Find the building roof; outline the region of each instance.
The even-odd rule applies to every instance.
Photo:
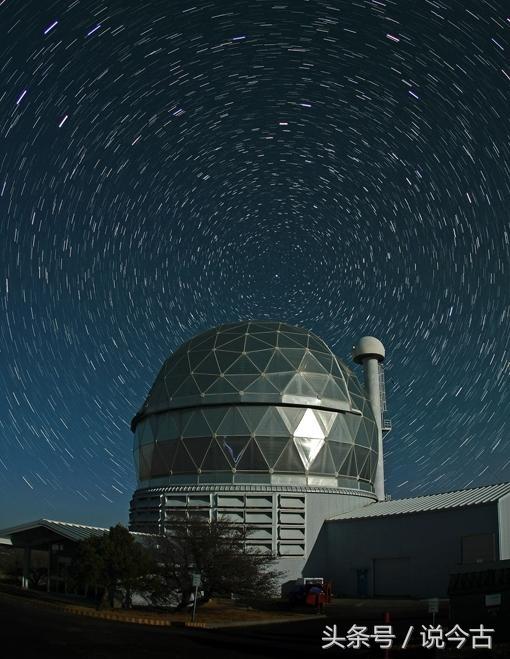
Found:
[[[348,412],[371,414],[365,395],[352,371],[337,358],[322,339],[306,329],[280,322],[266,321],[245,321],[217,326],[194,337],[185,343],[165,361],[142,407],[132,421],[133,432],[141,418],[169,410],[208,405],[256,403],[284,404],[320,407]]]
[[[410,498],[382,501],[336,516],[330,520],[360,519],[391,516],[464,507],[495,502],[510,493],[510,482],[497,484]]]
[[[14,535],[40,527],[50,530],[72,541],[79,541],[94,536],[99,536],[109,532],[109,528],[96,527],[60,521],[40,519],[35,521],[0,530],[0,535],[4,537],[10,537]],[[151,535],[145,533],[129,532],[134,536],[144,536]]]

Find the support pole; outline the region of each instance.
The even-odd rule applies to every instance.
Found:
[[[22,589],[29,589],[29,579],[31,567],[31,548],[25,545],[24,550],[23,561],[22,584]]]

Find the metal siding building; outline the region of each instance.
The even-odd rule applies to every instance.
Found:
[[[338,594],[354,596],[400,596],[423,597],[446,596],[450,573],[463,566],[507,558],[510,520],[510,483],[496,485],[407,499],[379,502],[356,511],[348,512],[326,522],[305,571],[309,574],[320,572],[332,579]]]

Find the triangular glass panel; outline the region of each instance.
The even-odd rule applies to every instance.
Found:
[[[236,467],[241,457],[243,452],[250,441],[250,437],[232,437],[228,437],[218,438],[218,443],[222,448],[224,453],[230,461],[232,467]]]
[[[211,437],[211,432],[209,426],[200,410],[193,410],[187,420],[186,424],[183,428],[182,433],[183,437]]]
[[[302,342],[297,341],[294,339],[294,335],[286,333],[281,331],[278,336],[278,346],[281,348],[301,348],[302,353]]]
[[[200,392],[201,393],[205,393],[210,387],[219,377],[219,373],[215,374],[198,374],[200,375],[195,374],[191,376],[195,382]]]
[[[323,374],[319,374],[303,373],[303,378],[308,382],[315,392],[318,398],[321,398],[328,382],[330,376]]]
[[[210,437],[201,437],[197,438],[193,438],[183,439],[182,442],[190,455],[196,468],[200,468],[204,459],[204,457],[211,442],[212,441]]]
[[[228,411],[218,427],[217,432],[218,435],[227,436],[235,436],[250,435],[250,429],[245,421],[238,408],[232,407]]]
[[[277,407],[278,410],[284,420],[290,434],[294,434],[294,433],[305,413],[306,409],[298,407]]]
[[[213,440],[202,464],[202,470],[207,471],[212,471],[231,470],[231,466],[226,456],[216,441]]]
[[[322,373],[328,376],[328,372],[310,352],[304,353],[304,355],[299,368],[301,371],[309,373]]]
[[[149,444],[141,447],[139,452],[140,468],[140,479],[145,480],[151,477],[151,469],[152,457],[154,448],[154,444]]]
[[[157,442],[154,447],[154,452],[152,458],[152,476],[155,477],[167,476],[171,473],[171,469],[175,454],[179,442],[175,440],[169,440],[171,441]]]
[[[370,447],[370,438],[368,434],[366,428],[365,421],[366,420],[362,419],[360,425],[356,438],[355,443],[356,445],[368,448]]]
[[[317,352],[312,352],[313,356],[319,363],[327,374],[331,374],[333,366],[333,358],[331,354],[325,354]]]
[[[349,390],[354,394],[361,397],[365,397],[365,391],[355,376],[353,376],[349,378],[348,382]]]
[[[228,352],[221,350],[216,350],[215,354],[221,372],[226,372],[234,363],[239,357],[239,353]]]
[[[368,439],[369,447],[377,451],[378,449],[378,430],[376,424],[369,419],[365,419],[364,421]]]
[[[329,446],[326,442],[321,451],[320,451],[312,465],[310,466],[309,471],[311,473],[331,475],[335,473],[336,470],[333,459],[329,450]]]
[[[330,452],[332,456],[335,467],[335,471],[341,472],[342,467],[348,456],[352,450],[352,445],[343,443],[335,442],[331,442],[327,445],[329,445]]]
[[[294,443],[299,453],[305,469],[309,469],[311,464],[313,463],[319,452],[324,445],[324,439],[305,437],[298,437],[294,436]]]
[[[263,340],[273,347],[276,347],[278,339],[278,335],[276,331],[273,331],[273,328],[271,328],[271,331],[264,332],[260,332],[254,333],[256,337]]]
[[[361,466],[359,473],[359,477],[363,479],[369,480],[370,478],[370,458],[368,453],[364,462]]]
[[[200,395],[201,392],[196,382],[194,381],[192,376],[190,376],[184,380],[184,381],[174,393],[174,397],[177,398],[188,396],[193,396]]]
[[[294,366],[282,355],[280,351],[275,351],[269,362],[267,366],[266,371],[272,373],[283,373],[294,372],[295,370]]]
[[[272,347],[270,343],[264,339],[264,334],[256,336],[250,334],[246,338],[245,351],[249,353],[253,351],[263,350]]]
[[[308,340],[308,334],[305,332],[290,332],[287,328],[284,330],[284,334],[285,334],[294,341],[295,345],[301,347],[302,353],[307,348]]]
[[[178,420],[176,414],[166,413],[161,415],[160,414],[159,427],[158,425],[157,437],[158,441],[162,441],[177,438],[180,434],[179,429],[177,424]]]
[[[175,454],[172,466],[172,473],[196,473],[197,469],[192,459],[186,449],[181,440],[177,440],[178,445]]]
[[[245,350],[245,338],[244,334],[237,337],[232,340],[222,343],[221,346],[218,346],[218,350],[215,352],[224,352],[224,351],[236,353],[237,356]]]
[[[227,373],[225,377],[231,385],[235,387],[236,390],[240,392],[243,391],[243,392],[260,377],[260,374],[244,375],[239,375]]]
[[[286,446],[274,467],[274,472],[291,472],[304,473],[304,467],[296,447],[292,441],[289,441]]]
[[[344,401],[348,402],[349,398],[345,387],[339,386],[339,381],[335,378],[330,378],[326,384],[324,388],[322,393],[322,397],[326,399],[330,399]]]
[[[294,375],[294,371],[286,373],[268,373],[266,376],[267,380],[279,391],[281,392],[285,390]]]
[[[307,409],[304,415],[294,433],[294,437],[304,437],[324,440],[325,434],[318,421],[312,409]]]
[[[224,417],[230,408],[226,406],[215,406],[211,407],[206,407],[202,410],[204,417],[210,428],[212,433],[216,433]]]
[[[237,470],[252,471],[268,471],[268,466],[256,442],[252,439],[248,444],[245,450],[244,450],[237,466]]]
[[[324,431],[326,436],[329,435],[330,431],[337,416],[337,413],[324,410],[313,410],[320,423]]]
[[[254,433],[258,425],[261,421],[266,411],[267,407],[266,405],[245,405],[238,408],[246,422],[248,428]]]
[[[175,361],[171,360],[167,367],[165,371],[165,378],[179,376],[188,374],[190,370],[187,352],[183,353],[181,357]]]
[[[285,395],[293,396],[291,395],[299,396],[303,396],[311,398],[317,398],[316,394],[312,387],[308,384],[301,374],[295,374],[290,383],[282,393]]]
[[[260,371],[265,371],[268,364],[273,354],[273,350],[269,349],[265,349],[263,350],[251,351],[249,354],[249,358],[256,368]]]
[[[339,473],[342,475],[356,477],[357,474],[356,469],[356,465],[354,455],[354,450],[352,446],[351,449],[348,453],[346,458],[342,464],[338,469]]]
[[[369,454],[369,450],[365,448],[354,445],[354,449],[356,464],[357,475],[359,475],[361,470],[362,465],[364,464]]]
[[[227,332],[219,333],[216,338],[215,347],[217,349],[223,349],[225,345],[230,343],[233,341],[237,341],[242,340],[243,343],[240,349],[237,350],[237,352],[243,351],[244,347],[245,332],[233,331],[231,332]]]
[[[358,433],[362,417],[361,416],[348,413],[346,413],[344,417],[345,422],[351,438],[354,442]]]
[[[248,357],[249,356],[241,355],[233,362],[225,372],[228,375],[259,375],[260,371]]]
[[[245,391],[250,393],[271,394],[280,394],[279,390],[275,387],[272,384],[266,377],[260,376],[257,380],[252,383]]]
[[[256,441],[270,468],[273,467],[281,455],[284,449],[289,441],[289,437],[271,437],[257,436],[255,441]]]
[[[214,354],[208,350],[194,350],[188,352],[189,372],[197,370],[197,367],[209,357]]]
[[[292,365],[294,369],[298,369],[305,353],[303,348],[281,348],[280,352],[283,357]]]
[[[184,383],[188,376],[178,376],[172,377],[168,376],[164,383],[165,392],[164,399],[162,397],[158,402],[162,403],[169,399],[174,397],[176,392],[180,386]],[[151,396],[151,401],[153,399]],[[156,399],[153,401],[156,402]]]
[[[207,396],[217,394],[228,394],[232,393],[234,394],[238,393],[234,386],[231,385],[225,377],[219,377],[205,392]]]
[[[338,413],[335,419],[329,434],[328,437],[330,441],[337,442],[341,442],[348,443],[352,444],[352,440],[351,435],[347,426],[346,419],[346,415],[342,413]]]
[[[313,351],[317,351],[321,353],[329,355],[331,352],[322,339],[311,334],[308,334],[308,348]]]
[[[288,438],[289,434],[288,430],[283,420],[278,412],[278,410],[271,406],[267,408],[263,418],[256,427],[256,435],[283,436]]]
[[[214,353],[208,353],[206,357],[199,363],[196,366],[193,370],[194,374],[215,375],[219,373],[219,366]]]

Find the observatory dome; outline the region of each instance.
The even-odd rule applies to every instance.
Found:
[[[134,450],[140,484],[144,487],[188,483],[284,483],[303,482],[371,490],[377,462],[377,431],[372,410],[365,393],[350,369],[337,358],[322,339],[305,329],[280,322],[264,321],[246,321],[216,327],[193,337],[165,361],[142,407],[131,423],[135,436]]]

